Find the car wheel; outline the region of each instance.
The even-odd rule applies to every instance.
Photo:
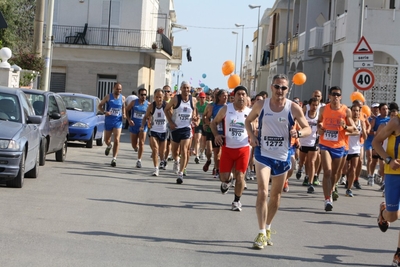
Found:
[[[24,149],[22,154],[19,166],[19,171],[17,175],[13,180],[7,181],[7,183],[6,183],[8,187],[21,188],[22,188],[24,180],[25,166],[25,151]]]
[[[96,145],[99,146],[103,146],[104,142],[104,132],[103,130],[101,137],[98,139],[96,139]]]
[[[61,149],[57,151],[56,151],[55,155],[56,159],[56,161],[60,162],[64,162],[66,158],[67,152],[67,140],[65,140]]]
[[[86,143],[86,148],[92,148],[93,146],[94,134],[94,130],[91,137]]]
[[[30,178],[37,178],[39,174],[39,164],[40,152],[39,150],[36,157],[36,161],[34,166],[33,169],[32,169],[25,174],[25,177]]]
[[[44,166],[45,165],[47,148],[47,140],[48,139],[44,138],[41,143],[40,149],[39,164],[40,166]]]

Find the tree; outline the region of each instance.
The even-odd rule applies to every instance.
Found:
[[[4,29],[0,29],[0,41],[2,45],[8,47],[13,51],[31,51],[33,43],[33,35],[35,11],[35,0],[0,0],[0,9],[3,13],[4,17],[8,24],[8,28]]]

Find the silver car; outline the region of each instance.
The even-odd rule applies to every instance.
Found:
[[[33,108],[29,102],[25,94],[20,89],[0,87],[0,182],[6,182],[7,186],[19,188],[23,187],[24,177],[38,178],[39,169],[39,151],[41,138],[38,124],[40,124],[42,119],[40,116],[36,116]]]

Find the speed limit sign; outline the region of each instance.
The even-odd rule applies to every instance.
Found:
[[[354,73],[352,81],[353,81],[353,85],[359,90],[361,90],[365,91],[370,89],[373,87],[375,80],[374,75],[372,71],[368,69],[359,69]]]

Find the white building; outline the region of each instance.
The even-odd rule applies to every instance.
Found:
[[[262,30],[265,37],[261,41],[261,46],[268,55],[267,65],[257,65],[257,91],[265,90],[270,88],[271,78],[276,74],[286,72],[291,80],[295,73],[300,71],[306,73],[307,81],[303,86],[294,86],[290,98],[297,96],[304,100],[308,100],[314,90],[321,90],[326,101],[329,87],[337,85],[343,89],[343,103],[350,104],[350,94],[356,90],[353,84],[352,77],[356,70],[353,66],[353,53],[361,36],[365,37],[373,51],[374,65],[371,69],[375,77],[375,82],[373,88],[363,92],[368,104],[375,102],[399,102],[400,95],[395,93],[398,86],[398,63],[400,59],[398,48],[400,41],[400,36],[395,34],[400,27],[400,0],[277,0],[269,13],[269,20],[268,25],[264,25]],[[289,18],[289,32],[287,30],[288,1],[290,1]]]
[[[54,0],[54,13],[53,30],[54,42],[53,46],[50,90],[56,91],[79,92],[97,96],[101,98],[112,90],[114,83],[118,81],[123,85],[123,92],[126,96],[132,91],[142,87],[147,89],[150,95],[155,88],[169,83],[170,77],[169,70],[178,68],[181,63],[180,47],[172,47],[172,38],[171,25],[176,22],[173,0],[69,0]]]

